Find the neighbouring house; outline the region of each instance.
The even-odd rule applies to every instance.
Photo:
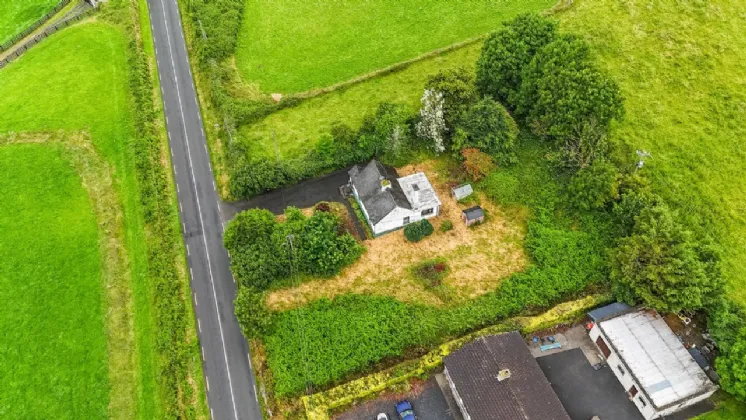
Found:
[[[469,208],[462,211],[462,220],[465,222],[466,226],[470,226],[484,222],[485,216],[483,209],[479,206],[475,206],[470,208]]]
[[[452,188],[452,195],[455,200],[460,200],[469,196],[473,193],[473,189],[471,184],[463,184],[456,187]]]
[[[441,203],[434,190],[424,173],[419,173],[399,178],[395,170],[372,159],[367,165],[356,165],[349,172],[351,190],[371,228],[373,234],[377,236],[401,228],[410,223],[437,216],[440,211]]]
[[[515,332],[481,337],[449,355],[444,360],[445,369],[444,374],[455,399],[465,420],[571,420],[563,406],[519,333]]]
[[[625,305],[615,304],[612,308],[608,307],[589,313],[594,324],[590,331],[590,338],[596,345],[619,381],[644,418],[648,420],[667,416],[710,397],[718,388],[708,377],[689,352],[659,314],[652,310],[631,308]]]

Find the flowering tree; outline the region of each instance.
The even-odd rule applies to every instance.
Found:
[[[419,137],[433,142],[433,147],[437,154],[446,150],[445,142],[448,129],[445,122],[443,109],[444,103],[443,94],[435,90],[430,89],[426,89],[421,100],[422,106],[420,112],[421,119],[416,126],[416,132]]]

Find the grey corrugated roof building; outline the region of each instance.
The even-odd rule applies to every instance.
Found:
[[[505,334],[482,337],[468,344],[445,358],[445,373],[452,391],[465,420],[571,420],[562,404],[530,352],[521,335],[517,331]]]

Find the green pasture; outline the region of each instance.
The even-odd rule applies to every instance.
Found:
[[[0,190],[4,191],[0,214],[0,310],[0,328],[3,332],[0,349],[0,387],[3,396],[0,400],[0,418],[106,418],[109,393],[104,293],[101,275],[102,266],[98,243],[97,222],[79,176],[57,145],[0,145]]]
[[[47,13],[59,3],[59,0],[5,0],[0,3],[0,45],[23,31]]]
[[[342,0],[338,1],[258,0],[246,0],[236,56],[236,65],[247,83],[256,83],[263,92],[293,93],[328,86],[463,40],[485,34],[495,29],[503,21],[527,11],[539,11],[551,7],[555,0],[484,0],[452,1],[412,0]]]

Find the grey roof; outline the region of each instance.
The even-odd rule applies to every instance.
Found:
[[[358,194],[360,200],[365,208],[371,223],[376,224],[397,207],[411,209],[411,206],[397,179],[398,177],[396,171],[392,168],[384,165],[375,160],[371,160],[366,166],[355,165],[349,172],[351,182]],[[389,189],[382,189],[382,181],[385,179],[392,183]]]
[[[472,420],[571,420],[547,379],[531,354],[522,337],[517,331],[504,334],[482,337],[446,357],[444,363],[468,414]],[[498,371],[509,368],[511,377],[502,381],[497,380]]]
[[[596,323],[621,315],[635,311],[636,310],[625,303],[621,302],[616,302],[599,308],[597,308],[589,312],[588,311],[588,316]]]
[[[462,184],[452,189],[452,192],[456,200],[459,200],[472,194],[473,193],[473,189],[471,185],[472,184]]]
[[[476,206],[463,210],[463,212],[466,216],[467,220],[472,220],[480,218],[485,216],[483,209],[479,206]]]

